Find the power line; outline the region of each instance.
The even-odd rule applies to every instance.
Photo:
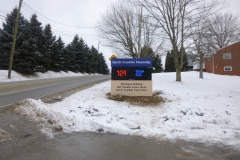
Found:
[[[9,12],[5,11],[2,11],[0,10],[1,13],[3,13],[7,14]]]
[[[19,3],[12,1],[14,0],[8,0],[17,5]]]
[[[7,10],[1,9],[0,10],[1,10],[5,12],[9,12]]]
[[[51,21],[55,23],[51,23],[53,33],[61,37],[73,37],[77,34],[85,39],[92,40],[99,40],[99,38],[97,38],[97,35],[95,31],[93,29],[96,27],[84,27],[74,26],[62,23],[54,20],[45,16],[41,13],[37,11],[24,2],[23,1],[23,6],[22,8],[26,11],[32,14],[33,13],[38,14],[40,19],[43,19],[40,21],[47,23],[45,24],[50,24]],[[69,30],[68,28],[66,31],[66,27],[73,27]],[[11,0],[11,1],[13,4],[15,0]],[[4,11],[8,13],[8,11],[4,10],[2,11]],[[50,22],[47,22],[46,19],[50,21]],[[1,17],[0,17],[1,19],[3,18]],[[56,29],[56,30],[54,29],[55,27]],[[1,8],[0,11],[2,10]],[[43,22],[42,24],[44,24]]]
[[[49,18],[45,16],[39,12],[35,10],[25,3],[24,4],[31,9],[45,18],[58,24],[59,24],[69,27],[78,28],[82,29],[83,28],[95,28],[93,27],[85,27],[73,26],[61,23],[62,22],[58,22]]]

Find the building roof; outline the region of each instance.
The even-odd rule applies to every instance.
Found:
[[[216,51],[217,52],[221,50],[231,46],[235,44],[240,43],[240,41],[236,41],[238,42],[234,42],[220,49]],[[215,53],[215,54],[216,54],[217,53]]]

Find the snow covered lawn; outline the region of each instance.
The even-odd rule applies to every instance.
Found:
[[[52,104],[45,104],[39,100],[27,99],[17,109],[18,111],[28,115],[33,119],[39,121],[42,128],[42,131],[49,134],[52,130],[57,129],[67,133],[78,132],[105,132],[116,133],[130,135],[139,135],[147,137],[154,137],[158,139],[168,139],[172,140],[179,139],[208,142],[213,143],[222,143],[233,146],[240,149],[240,76],[227,76],[204,73],[204,79],[198,79],[198,72],[184,72],[182,75],[182,82],[175,82],[175,73],[167,73],[153,74],[153,90],[163,91],[163,96],[168,101],[157,106],[141,107],[129,104],[125,102],[118,102],[106,99],[106,93],[110,92],[110,81],[105,82],[82,91],[64,99],[63,101]]]
[[[37,73],[35,77],[31,76],[32,77],[25,77],[14,71],[11,72],[11,79],[8,79],[8,70],[0,70],[0,82],[6,82],[15,81],[30,80],[44,78],[51,78],[64,77],[77,76],[81,76],[88,75],[90,74],[75,73],[70,71],[67,73],[62,71],[57,73],[52,71],[49,71],[45,73]]]

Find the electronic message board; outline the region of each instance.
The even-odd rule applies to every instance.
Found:
[[[131,58],[112,58],[111,61],[112,70],[111,73],[111,94],[114,95],[118,94],[122,95],[133,96],[152,96],[152,59],[150,58],[139,58],[135,59]]]
[[[113,67],[112,70],[112,75],[111,79],[114,80],[152,80],[152,68],[138,67]]]

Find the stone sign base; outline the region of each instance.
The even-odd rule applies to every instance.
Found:
[[[111,95],[117,95],[117,94],[129,96],[152,96],[152,81],[150,80],[123,80],[112,80],[111,83]]]

